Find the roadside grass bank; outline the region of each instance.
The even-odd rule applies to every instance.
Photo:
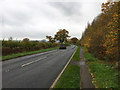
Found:
[[[37,51],[33,51],[21,53],[13,54],[5,56],[2,56],[2,61],[4,61],[10,59],[24,56],[29,55],[40,53],[52,50],[58,49],[58,47],[54,48],[42,49]]]
[[[86,59],[89,69],[90,72],[92,77],[93,77],[93,81],[92,81],[96,88],[118,88],[119,84],[118,86],[118,75],[119,77],[118,71],[113,64],[110,64],[105,61],[102,60],[102,61],[96,58],[90,53],[88,53],[86,48],[84,48],[84,55]]]
[[[80,59],[80,46],[78,46],[77,50],[72,59],[72,61],[79,61]]]
[[[80,67],[79,67],[77,62],[75,62],[80,60],[80,53],[79,49],[80,51],[80,46],[78,46],[77,50],[74,55],[70,63],[60,78],[57,83],[55,87],[54,86],[54,90],[61,88],[65,89],[70,88],[80,89]]]
[[[65,71],[62,75],[57,84],[54,88],[54,89],[61,88],[76,88],[80,89],[80,67],[76,65],[69,65]]]

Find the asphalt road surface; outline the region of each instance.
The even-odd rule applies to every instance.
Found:
[[[59,49],[46,52],[32,55],[22,57],[13,59],[6,61],[2,62],[2,88],[50,88],[54,81],[62,70],[70,58],[77,47],[73,46],[68,47],[66,48],[68,49],[60,50]]]

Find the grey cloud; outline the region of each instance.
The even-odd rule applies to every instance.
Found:
[[[27,14],[23,13],[17,13],[13,12],[15,13],[9,13],[9,16],[7,15],[8,16],[4,15],[3,19],[4,17],[4,24],[16,26],[22,26],[29,22],[30,20],[30,16],[26,13]]]
[[[30,22],[31,18],[32,18],[31,13],[25,10],[20,10],[20,11],[16,9],[14,10],[10,9],[10,11],[7,7],[8,10],[5,10],[3,14],[4,15],[3,19],[4,17],[4,24],[16,26],[22,26],[29,22]],[[17,7],[16,6],[16,8],[17,8]]]
[[[53,7],[57,9],[64,17],[63,19],[65,22],[65,20],[72,23],[81,23],[82,21],[82,14],[81,9],[82,5],[81,2],[51,2],[48,4],[52,6],[50,7]]]
[[[42,31],[35,31],[35,33],[33,29],[33,31],[29,31],[28,29],[28,31],[24,30],[25,31],[21,30],[22,31],[15,29],[17,30],[15,30],[11,31],[13,30],[8,31],[4,31],[2,34],[3,38],[7,39],[8,38],[12,36],[13,38],[14,39],[19,38],[23,39],[24,37],[28,37],[34,39],[38,39],[39,40],[43,38],[45,38],[47,37],[45,36],[49,34]]]
[[[52,36],[61,28],[66,28],[70,33],[70,35],[78,37],[78,38],[81,37],[81,34],[84,30],[87,22],[93,20],[93,19],[96,15],[100,13],[100,11],[96,9],[96,8],[100,9],[100,5],[97,5],[96,2],[94,6],[93,3],[90,3],[86,4],[86,2],[90,1],[90,0],[84,0],[85,2],[77,2],[45,2],[47,3],[38,2],[36,2],[40,0],[7,0],[3,1],[6,2],[3,4],[7,6],[3,9],[0,9],[0,14],[2,10],[4,13],[4,28],[5,28],[2,33],[3,38],[7,38],[11,36],[14,38],[18,38],[23,39],[24,37],[28,37],[31,39],[42,39],[46,37],[46,35],[50,35]],[[91,0],[93,1],[95,2],[96,0]],[[92,7],[91,9],[89,8]],[[27,1],[29,2],[26,2]]]
[[[80,2],[50,2],[49,4],[54,7],[62,11],[65,15],[69,16],[74,15],[76,14],[81,15],[80,9],[81,5]]]

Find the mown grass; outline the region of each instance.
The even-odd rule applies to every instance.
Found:
[[[42,49],[37,51],[33,51],[21,53],[13,54],[5,56],[2,56],[2,61],[14,58],[23,56],[35,54],[48,51],[56,49],[58,49],[58,47],[54,48]]]
[[[94,57],[91,53],[84,53],[84,55],[87,61],[98,61],[98,59]]]
[[[88,66],[90,70],[90,72],[93,78],[93,82],[96,87],[101,88],[118,88],[118,70],[114,68],[109,64],[108,64],[104,61],[103,60],[101,64],[101,61],[96,58],[91,54],[87,52],[84,53],[84,54],[88,64]]]
[[[90,69],[90,72],[93,73],[94,77],[95,77],[94,81],[93,81],[96,86],[100,88],[118,88],[118,77],[117,79],[118,75],[118,71],[116,70],[112,70],[114,69],[110,66],[105,64],[101,64],[97,62],[93,63],[92,63],[88,65]]]
[[[69,65],[65,71],[62,75],[60,79],[59,80],[59,81],[55,87],[54,88],[54,89],[61,88],[76,88],[80,89],[80,67],[76,65]]]
[[[79,61],[80,59],[80,46],[78,46],[77,50],[72,59],[72,61]]]

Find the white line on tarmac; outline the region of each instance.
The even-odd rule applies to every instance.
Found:
[[[26,66],[39,61],[48,57],[44,57],[39,59],[38,59],[27,63],[20,66],[22,67]]]

